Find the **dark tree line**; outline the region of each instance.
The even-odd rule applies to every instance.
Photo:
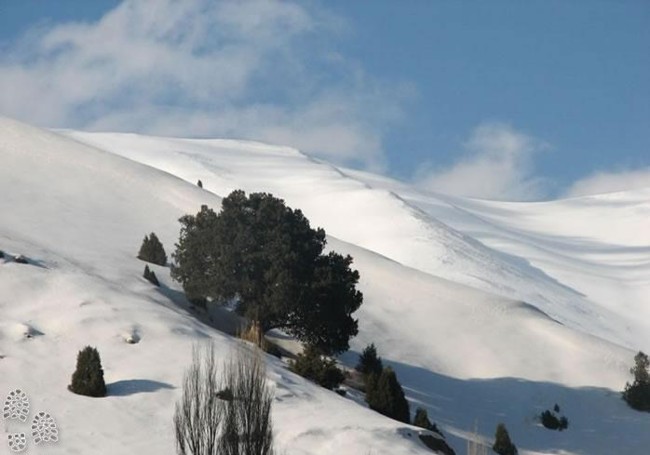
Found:
[[[627,383],[622,395],[624,399],[630,407],[637,410],[650,412],[650,361],[647,355],[640,350],[634,357],[635,365],[630,369],[630,373],[634,376],[634,380],[631,384]]]
[[[402,388],[394,371],[389,366],[383,369],[380,375],[370,374],[366,380],[366,401],[370,408],[386,416],[405,423],[410,423],[410,413],[408,401],[406,399]]]
[[[378,355],[374,343],[369,345],[362,351],[355,369],[361,373],[363,377],[365,388],[365,398],[370,408],[386,416],[405,423],[410,423],[410,412],[409,405],[402,388],[393,369],[389,367],[384,367],[381,359]]]
[[[343,352],[349,348],[349,339],[358,333],[357,320],[351,316],[362,304],[362,294],[356,288],[359,278],[358,271],[350,269],[352,258],[333,252],[322,254],[326,243],[324,229],[311,229],[309,222],[302,212],[286,206],[283,200],[266,193],[253,193],[248,196],[242,190],[236,190],[224,199],[219,214],[204,205],[196,215],[182,216],[180,238],[173,256],[172,277],[181,283],[189,299],[195,301],[234,302],[238,313],[256,322],[263,333],[272,328],[281,328],[326,354]]]

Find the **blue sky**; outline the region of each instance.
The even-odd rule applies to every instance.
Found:
[[[650,2],[601,0],[565,1],[390,1],[234,2],[153,0],[149,2],[7,0],[0,3],[0,113],[44,126],[202,137],[237,137],[289,144],[337,163],[378,171],[431,190],[491,199],[534,200],[650,186]]]

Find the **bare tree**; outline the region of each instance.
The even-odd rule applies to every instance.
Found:
[[[477,422],[475,422],[472,434],[467,440],[467,455],[488,455],[488,447],[481,443],[481,436],[479,435]]]
[[[271,410],[273,395],[272,389],[267,385],[265,363],[260,350],[254,346],[249,346],[242,343],[227,362],[222,373],[218,376],[216,366],[213,345],[203,350],[196,346],[193,351],[192,363],[185,375],[181,400],[177,403],[174,418],[178,455],[273,455],[273,439],[271,417]]]
[[[217,395],[222,388],[217,372],[213,344],[206,347],[193,346],[192,363],[184,375],[182,396],[175,409],[174,422],[178,455],[217,455],[219,447],[219,437],[224,411],[222,403]]]
[[[265,364],[260,351],[257,347],[242,344],[226,366],[225,379],[226,390],[230,392],[230,399],[226,407],[221,447],[224,455],[273,455],[273,438],[271,416],[271,410],[273,395],[271,388],[267,386]]]

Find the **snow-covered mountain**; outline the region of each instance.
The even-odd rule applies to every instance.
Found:
[[[650,348],[650,189],[547,203],[495,203],[431,194],[381,176],[336,167],[289,148],[232,140],[192,140],[123,134],[44,130],[6,119],[0,119],[0,249],[10,254],[0,261],[0,394],[19,386],[30,394],[35,407],[47,408],[61,426],[61,441],[53,447],[30,447],[30,453],[155,454],[175,452],[171,417],[193,341],[213,338],[220,356],[226,357],[233,340],[194,319],[184,310],[182,294],[164,267],[153,267],[164,286],[155,289],[141,278],[143,263],[134,257],[145,233],[156,231],[169,253],[178,237],[178,218],[206,204],[216,208],[231,190],[269,191],[301,209],[313,224],[327,229],[329,248],[353,255],[366,301],[359,312],[360,332],[342,361],[352,365],[364,345],[374,341],[385,361],[394,367],[413,406],[425,406],[459,454],[464,452],[465,439],[476,422],[486,442],[491,441],[496,423],[504,421],[522,454],[645,454],[650,416],[630,410],[620,398],[635,351]],[[320,388],[287,371],[282,363],[269,357],[269,376],[275,386],[274,425],[281,454],[403,454],[430,453],[415,437],[417,430],[373,413],[360,404]],[[78,350],[87,344],[99,347],[110,395],[100,400],[81,397],[66,391]],[[543,429],[534,416],[558,402],[570,422],[569,430],[559,433]],[[31,263],[23,266],[10,259],[13,254],[25,254]],[[130,336],[140,340],[135,345],[123,341]]]

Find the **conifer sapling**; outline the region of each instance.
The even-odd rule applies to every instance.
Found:
[[[76,369],[72,376],[71,384],[68,387],[69,390],[76,394],[94,397],[104,397],[106,394],[106,386],[104,380],[100,357],[96,348],[88,346],[78,353]]]

